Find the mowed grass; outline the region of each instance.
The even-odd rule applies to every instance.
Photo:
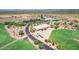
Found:
[[[10,45],[9,45],[6,47],[0,50],[35,50],[36,48],[28,41],[22,40],[20,40],[16,42]],[[6,25],[0,24],[0,48],[3,47],[7,44],[15,40],[17,40],[11,37],[10,36],[8,32],[6,30],[4,26]]]
[[[78,42],[79,38],[79,31],[76,31],[64,29],[59,29],[61,30],[56,30],[52,31],[51,36],[48,38],[57,44],[58,46],[57,47],[58,49],[67,50],[79,50],[79,40]],[[77,41],[75,40],[73,39],[77,39]]]
[[[0,47],[1,47],[8,43],[14,41],[12,40],[16,40],[12,38],[9,36],[9,33],[7,33],[6,29],[5,29],[3,24],[0,24]]]
[[[2,49],[5,50],[36,50],[36,48],[28,41],[20,40],[16,42]]]

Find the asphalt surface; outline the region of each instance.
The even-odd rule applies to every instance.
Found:
[[[25,31],[29,38],[34,41],[34,40],[38,40],[38,39],[31,35],[29,31],[29,25],[27,25],[27,28],[26,26]],[[45,44],[44,45],[44,49],[47,50],[55,50],[49,46]],[[42,41],[42,43],[43,43],[43,42]]]

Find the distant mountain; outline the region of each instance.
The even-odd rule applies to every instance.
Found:
[[[18,14],[25,13],[79,13],[79,9],[0,9],[0,14],[8,14],[6,13],[11,14],[17,14],[20,13]]]

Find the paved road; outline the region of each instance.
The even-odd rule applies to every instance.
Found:
[[[29,25],[27,25],[27,28],[26,26],[25,31],[29,38],[34,41],[34,40],[38,40],[38,39],[31,35],[29,31]],[[49,50],[54,50],[54,49],[45,44],[44,45],[44,49]]]

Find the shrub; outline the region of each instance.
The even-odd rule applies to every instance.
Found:
[[[3,24],[7,25],[11,23],[10,22],[6,22]]]
[[[36,45],[40,44],[41,42],[39,40],[35,40],[34,43]]]
[[[39,48],[42,49],[44,48],[44,44],[42,42],[40,45],[39,43]]]

